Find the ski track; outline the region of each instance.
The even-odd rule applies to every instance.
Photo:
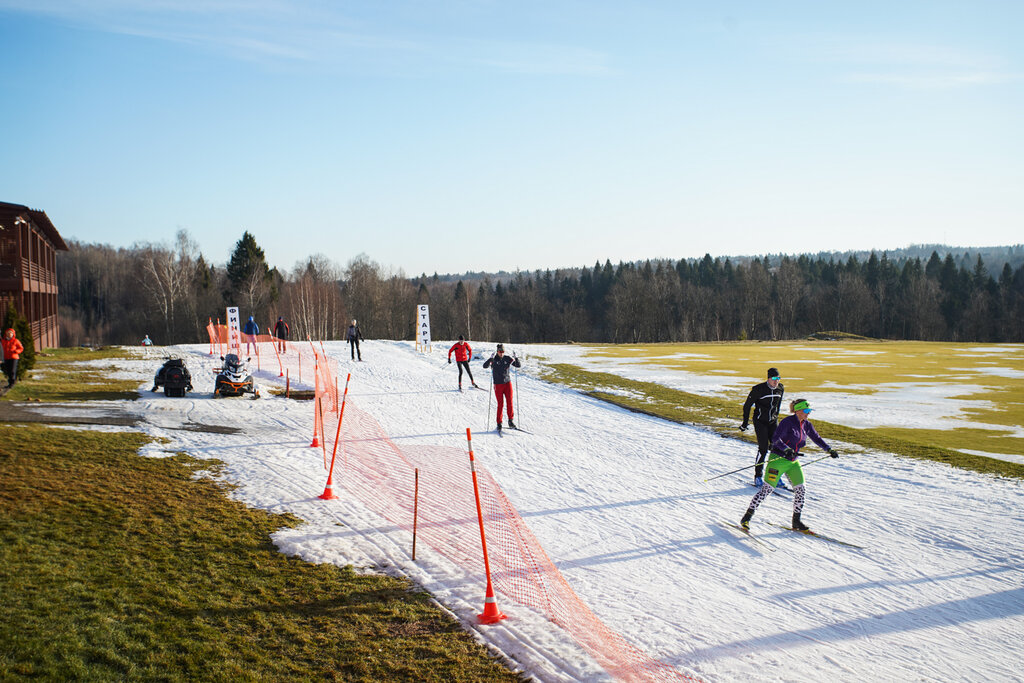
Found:
[[[495,401],[480,358],[471,362],[476,381],[486,391],[455,391],[457,369],[444,363],[446,344],[427,355],[416,353],[411,342],[365,341],[363,362],[351,362],[343,342],[324,343],[327,350],[352,377],[348,399],[375,417],[398,445],[431,444],[465,449],[465,427],[471,427],[476,458],[492,473],[575,591],[607,625],[653,656],[706,680],[1021,680],[1019,634],[1024,628],[1024,492],[1021,483],[837,444],[844,457],[808,466],[804,520],[820,532],[868,548],[859,551],[773,527],[763,522],[789,523],[792,501],[770,495],[753,518],[752,531],[778,548],[774,553],[719,526],[718,520],[737,521],[756,490],[734,476],[704,483],[704,479],[753,461],[754,449],[746,443],[621,409],[533,377],[546,346],[515,346],[525,365],[514,377],[517,424],[534,433],[494,434]],[[227,494],[251,506],[297,515],[305,523],[272,536],[281,551],[314,562],[327,562],[407,577],[428,591],[482,641],[541,681],[609,680],[609,676],[558,627],[499,593],[499,606],[511,618],[493,626],[477,626],[475,616],[483,607],[483,576],[465,571],[421,544],[411,562],[411,536],[347,497],[337,465],[334,482],[338,500],[319,501],[326,479],[321,448],[311,448],[313,403],[269,396],[266,385],[282,383],[273,371],[255,373],[265,398],[209,400],[217,360],[202,344],[167,349],[186,358],[196,391],[183,400],[147,391],[164,355],[118,364],[119,371],[140,378],[143,399],[127,405],[144,419],[142,429],[169,442],[146,445],[143,455],[161,457],[180,451],[225,462],[222,478],[236,487]],[[188,424],[241,427],[237,435],[180,430]],[[821,456],[812,445],[804,463]]]

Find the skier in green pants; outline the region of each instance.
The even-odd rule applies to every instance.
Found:
[[[797,460],[808,436],[821,448],[834,458],[839,458],[838,453],[819,436],[808,417],[812,410],[807,399],[797,399],[789,405],[793,414],[781,421],[773,437],[764,483],[754,496],[741,520],[740,525],[748,530],[750,521],[760,503],[770,494],[783,475],[787,476],[793,488],[793,506],[792,529],[799,531],[806,531],[810,529],[800,519],[805,496],[804,479],[801,467]]]

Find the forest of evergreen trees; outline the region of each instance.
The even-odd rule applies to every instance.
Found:
[[[343,267],[321,255],[312,256],[285,274],[269,267],[262,249],[248,231],[239,240],[226,267],[210,264],[184,230],[173,245],[136,244],[127,249],[69,241],[69,252],[59,252],[57,267],[60,291],[61,336],[63,345],[136,344],[147,333],[159,344],[204,342],[207,319],[223,319],[226,305],[237,305],[264,328],[281,315],[291,325],[294,339],[339,339],[354,317],[367,338],[413,339],[415,304],[429,303],[434,339],[470,338],[514,342],[612,342],[617,343],[795,339],[828,330],[877,338],[993,342],[1024,342],[1024,264],[1013,267],[1007,258],[995,277],[979,254],[974,261],[934,250],[929,258],[870,253],[866,258],[811,255],[733,259],[712,258],[597,264],[589,268],[509,274],[410,278],[386,269],[361,254]]]

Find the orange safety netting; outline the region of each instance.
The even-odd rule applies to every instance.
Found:
[[[292,374],[300,364],[316,373],[314,411],[326,464],[335,452],[333,479],[367,507],[401,529],[412,532],[414,504],[416,508],[418,539],[462,568],[481,574],[485,569],[467,449],[428,445],[397,446],[373,417],[347,400],[339,430],[338,364],[314,344],[289,342],[287,352],[279,356],[281,366]],[[667,664],[657,661],[605,625],[575,594],[490,473],[478,463],[476,467],[494,587],[500,594],[538,611],[563,628],[613,676],[626,681],[669,681],[692,680]],[[211,348],[226,339],[226,333],[210,324]],[[414,496],[417,469],[419,497],[417,505]]]

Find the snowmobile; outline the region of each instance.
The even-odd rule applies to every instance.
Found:
[[[224,362],[216,377],[213,398],[225,396],[241,396],[247,393],[252,394],[254,399],[259,398],[259,393],[252,376],[248,372],[247,365],[248,359],[243,363],[236,354],[230,353],[220,359]]]
[[[154,384],[152,391],[156,392],[162,386],[167,397],[184,397],[187,391],[193,390],[190,373],[181,358],[167,358],[164,364],[158,371],[154,379]]]

